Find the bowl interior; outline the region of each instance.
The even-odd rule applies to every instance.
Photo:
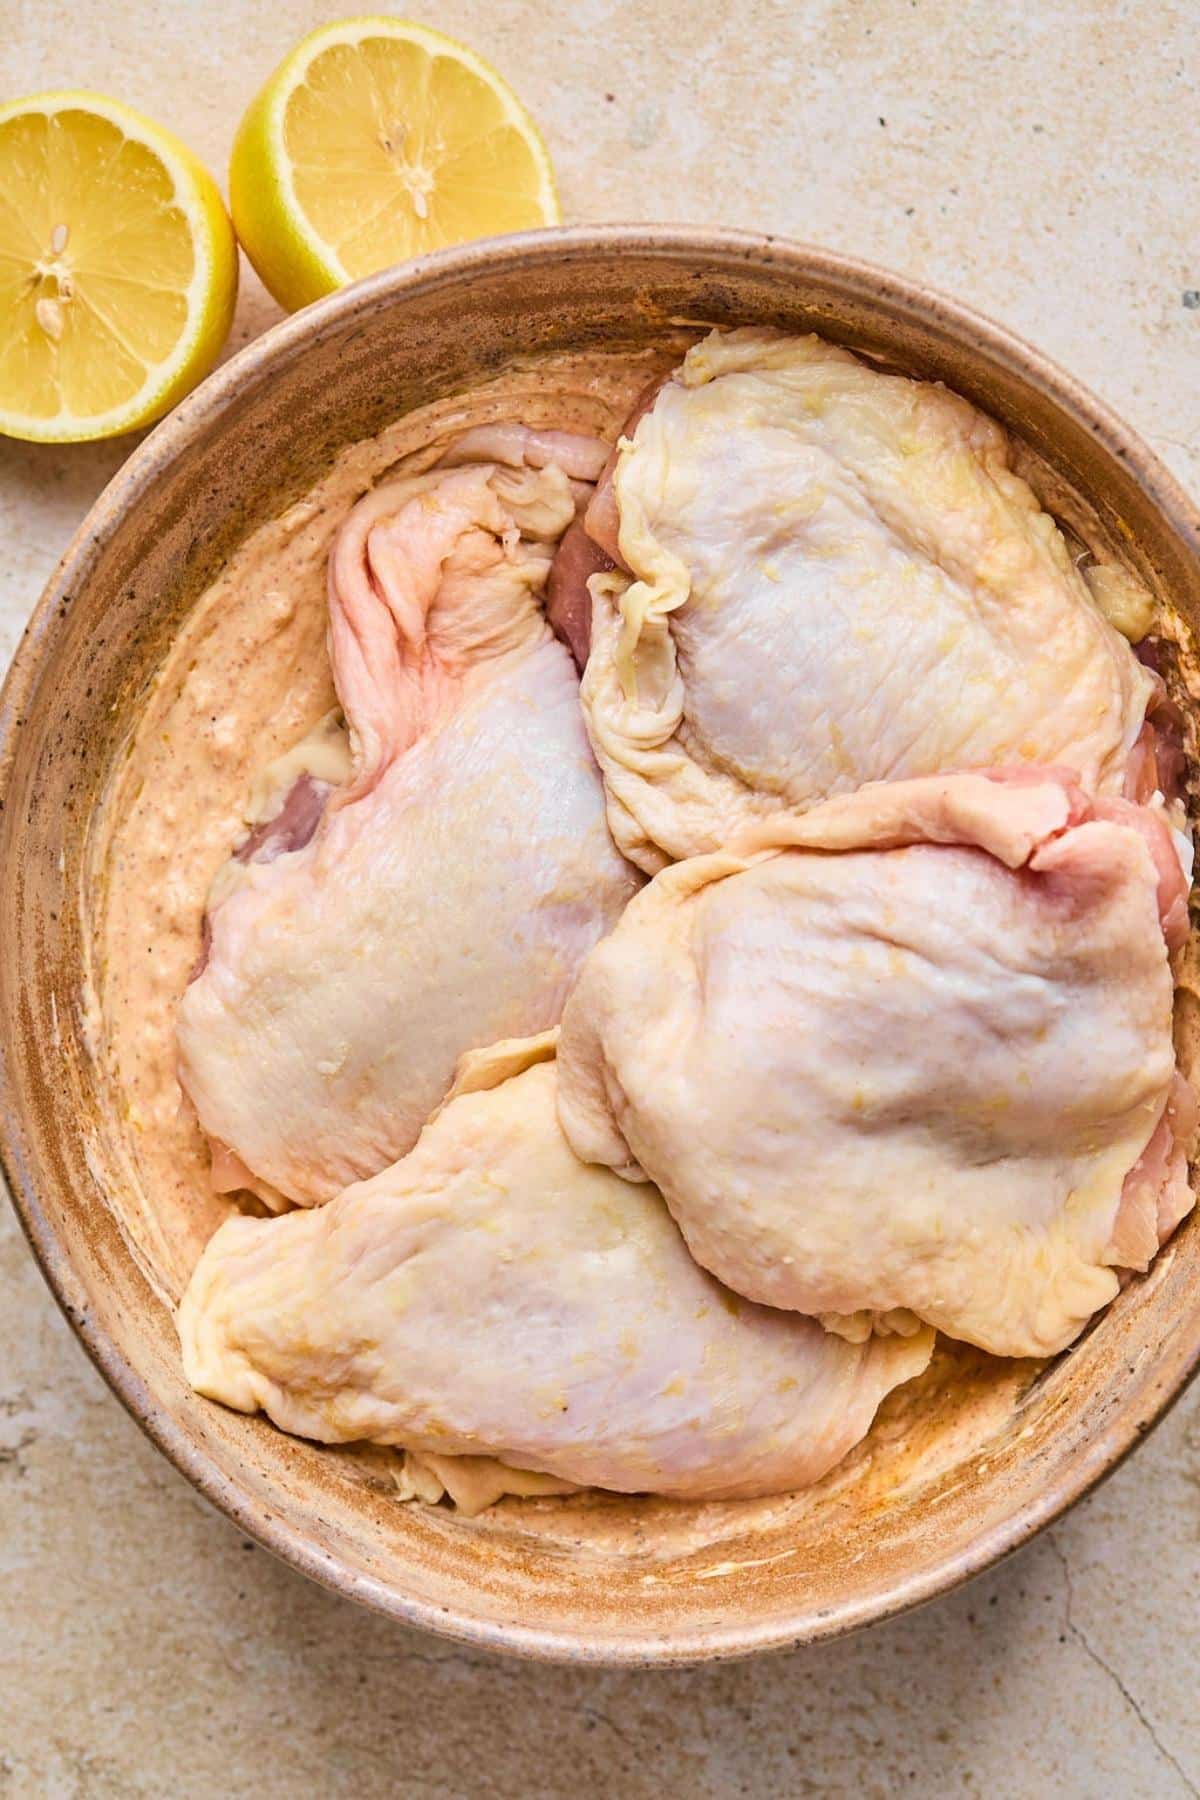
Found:
[[[1200,623],[1200,565],[1194,516],[1162,468],[1087,396],[1003,333],[880,272],[810,251],[734,236],[619,231],[553,234],[470,249],[370,281],[286,323],[209,380],[133,455],[73,543],[17,658],[0,713],[0,1075],[0,1132],[11,1186],[35,1248],[64,1307],[115,1389],[174,1461],[245,1529],[316,1577],[397,1616],[479,1643],[580,1660],[667,1660],[727,1654],[827,1635],[933,1595],[1020,1542],[1112,1466],[1178,1392],[1200,1353],[1200,1228],[1193,1220],[1070,1353],[1047,1368],[943,1354],[918,1392],[892,1397],[866,1445],[816,1491],[771,1501],[698,1507],[611,1497],[506,1503],[476,1521],[396,1501],[385,1458],[317,1449],[199,1399],[185,1386],[159,1270],[121,1227],[132,1203],[129,1122],[91,1052],[94,1028],[80,982],[94,950],[90,852],[97,814],[153,677],[189,609],[238,542],[301,495],[341,449],[427,401],[475,386],[518,360],[578,348],[647,345],[676,323],[766,323],[821,333],[911,372],[945,380],[1010,427],[1048,504],[1089,542],[1119,549],[1188,627]]]

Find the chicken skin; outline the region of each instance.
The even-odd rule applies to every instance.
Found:
[[[1185,1162],[1195,1107],[1174,1063],[1170,950],[1187,934],[1186,881],[1162,811],[1084,795],[1067,772],[966,773],[874,786],[754,830],[739,849],[677,864],[654,879],[589,959],[564,1015],[559,1062],[560,1120],[578,1155],[657,1183],[698,1261],[748,1299],[813,1315],[848,1335],[914,1317],[1002,1356],[1045,1356],[1061,1350],[1118,1290],[1117,1267],[1143,1269],[1192,1203]]]
[[[1012,763],[1069,765],[1091,791],[1119,794],[1155,683],[1096,605],[1060,531],[1013,468],[1002,429],[942,386],[883,373],[821,339],[746,329],[711,334],[636,411],[610,475],[599,486],[585,518],[597,551],[589,561],[574,533],[552,584],[578,656],[587,620],[588,657],[582,692],[590,734],[606,781],[612,830],[624,852],[650,873],[673,860],[718,849],[747,824],[782,811],[801,811],[872,781]]]
[[[272,1205],[320,1203],[405,1154],[449,1086],[457,1059],[468,1048],[554,1026],[584,955],[617,919],[639,878],[615,850],[606,828],[602,788],[580,717],[577,680],[568,651],[554,638],[539,601],[557,542],[588,494],[607,450],[592,440],[501,425],[473,433],[437,468],[369,492],[347,517],[330,556],[328,647],[354,753],[349,778],[337,787],[302,774],[274,820],[259,829],[221,877],[210,903],[206,960],[181,1001],[178,1024],[179,1076],[212,1143],[216,1184],[251,1187]]]
[[[574,1484],[695,1499],[770,1494],[816,1482],[863,1437],[884,1394],[925,1369],[933,1347],[930,1331],[851,1344],[808,1319],[739,1301],[693,1262],[658,1194],[575,1158],[557,1123],[551,1046],[544,1041],[506,1046],[465,1062],[459,1086],[405,1159],[322,1208],[277,1219],[234,1218],[219,1229],[202,1256],[179,1312],[187,1377],[199,1392],[243,1411],[263,1410],[284,1430],[326,1443],[366,1440],[432,1454],[444,1475],[446,1457],[485,1455]]]

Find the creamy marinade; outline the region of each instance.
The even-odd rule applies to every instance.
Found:
[[[676,364],[686,340],[676,339],[642,353],[561,357],[507,375],[477,392],[423,408],[345,452],[311,493],[244,543],[189,615],[152,689],[101,818],[95,853],[102,912],[97,924],[97,966],[91,1007],[97,1047],[127,1126],[129,1161],[122,1222],[139,1261],[168,1305],[177,1301],[205,1242],[234,1205],[210,1190],[207,1145],[175,1081],[175,1012],[197,957],[208,888],[252,820],[263,768],[286,754],[337,707],[326,652],[326,560],[335,531],[357,498],[400,465],[414,473],[434,463],[448,442],[472,425],[504,419],[616,438],[633,401],[651,379]],[[1007,1418],[1034,1368],[1016,1363],[994,1368],[976,1352],[942,1351],[936,1372],[887,1403],[872,1442],[889,1439],[886,1475],[864,1449],[812,1493],[812,1504],[829,1487],[889,1487],[924,1461],[935,1432],[942,1464],[989,1438]],[[1114,574],[1110,592],[1094,595],[1111,615],[1129,604],[1130,589]],[[798,1497],[746,1505],[775,1510],[809,1502]]]

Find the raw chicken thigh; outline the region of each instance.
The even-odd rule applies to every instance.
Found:
[[[634,900],[612,935],[592,953],[565,1012],[559,1058],[560,1119],[578,1155],[657,1182],[695,1257],[736,1291],[760,1303],[799,1309],[852,1336],[880,1323],[903,1330],[911,1315],[998,1354],[1041,1356],[1060,1351],[1118,1290],[1117,1267],[1143,1268],[1192,1203],[1184,1160],[1195,1112],[1172,1049],[1173,978],[1167,951],[1187,935],[1186,884],[1162,811],[1084,795],[1067,771],[965,773],[871,786],[791,819],[779,817],[748,833],[740,852],[709,855],[665,870]]]
[[[611,478],[600,483],[586,525],[599,548],[624,566],[610,573],[571,536],[552,585],[578,653],[588,609],[575,588],[590,579],[590,655],[582,688],[588,727],[608,788],[610,820],[620,847],[645,869],[721,847],[740,826],[782,810],[802,811],[866,782],[1010,763],[1069,765],[1091,791],[1119,793],[1155,682],[1097,608],[1057,526],[1012,469],[1002,429],[944,387],[882,373],[824,341],[746,329],[707,337],[635,417]]]
[[[606,829],[602,788],[580,717],[577,681],[568,651],[553,637],[539,602],[557,541],[590,491],[607,449],[593,440],[498,425],[470,434],[439,467],[369,492],[348,517],[335,543],[329,570],[329,642],[335,682],[351,733],[353,768],[341,787],[302,773],[275,819],[255,832],[213,890],[206,961],[180,1003],[179,1075],[213,1144],[216,1184],[253,1187],[267,1201],[321,1202],[406,1153],[449,1086],[458,1057],[468,1048],[555,1025],[583,957],[618,917],[639,879],[616,851]]]
[[[694,1498],[748,1496],[785,1490],[819,1480],[865,1433],[884,1394],[926,1368],[932,1333],[850,1344],[810,1320],[740,1302],[694,1264],[657,1194],[576,1160],[562,1136],[555,1112],[555,1071],[546,1042],[505,1047],[466,1062],[459,1087],[405,1159],[319,1210],[274,1220],[232,1219],[210,1241],[181,1306],[179,1324],[187,1377],[200,1392],[243,1411],[263,1410],[285,1430],[323,1442],[374,1441],[447,1456],[484,1454],[573,1483]]]

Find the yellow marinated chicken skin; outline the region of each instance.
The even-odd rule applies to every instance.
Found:
[[[197,1391],[244,1411],[264,1410],[284,1430],[328,1443],[363,1440],[415,1449],[418,1488],[429,1457],[439,1481],[448,1474],[443,1458],[486,1456],[574,1484],[699,1499],[781,1492],[819,1480],[865,1434],[884,1394],[926,1368],[933,1345],[930,1331],[852,1345],[807,1319],[741,1302],[694,1263],[658,1194],[575,1158],[557,1125],[555,1069],[544,1043],[516,1047],[469,1073],[405,1159],[320,1209],[267,1220],[236,1218],[221,1226],[200,1261],[178,1315],[185,1369]]]
[[[622,571],[592,576],[591,643],[582,692],[591,736],[606,780],[613,831],[624,852],[651,872],[671,860],[717,849],[741,826],[782,810],[803,810],[868,782],[1000,764],[1066,764],[1097,792],[1118,792],[1155,683],[1095,604],[1058,527],[1010,465],[1010,445],[999,426],[942,386],[883,373],[822,339],[745,329],[713,334],[692,348],[625,441],[612,476]]]
[[[1092,802],[1062,773],[1001,780],[974,773],[878,785],[750,833],[742,849],[681,862],[654,878],[587,962],[564,1016],[559,1064],[560,1119],[577,1154],[658,1183],[696,1258],[735,1290],[761,1303],[795,1308],[853,1336],[904,1311],[999,1355],[1042,1356],[1061,1350],[1118,1290],[1117,1265],[1143,1268],[1192,1203],[1185,1162],[1195,1107],[1175,1068],[1169,947],[1187,933],[1186,884],[1162,815],[1120,799]]]

